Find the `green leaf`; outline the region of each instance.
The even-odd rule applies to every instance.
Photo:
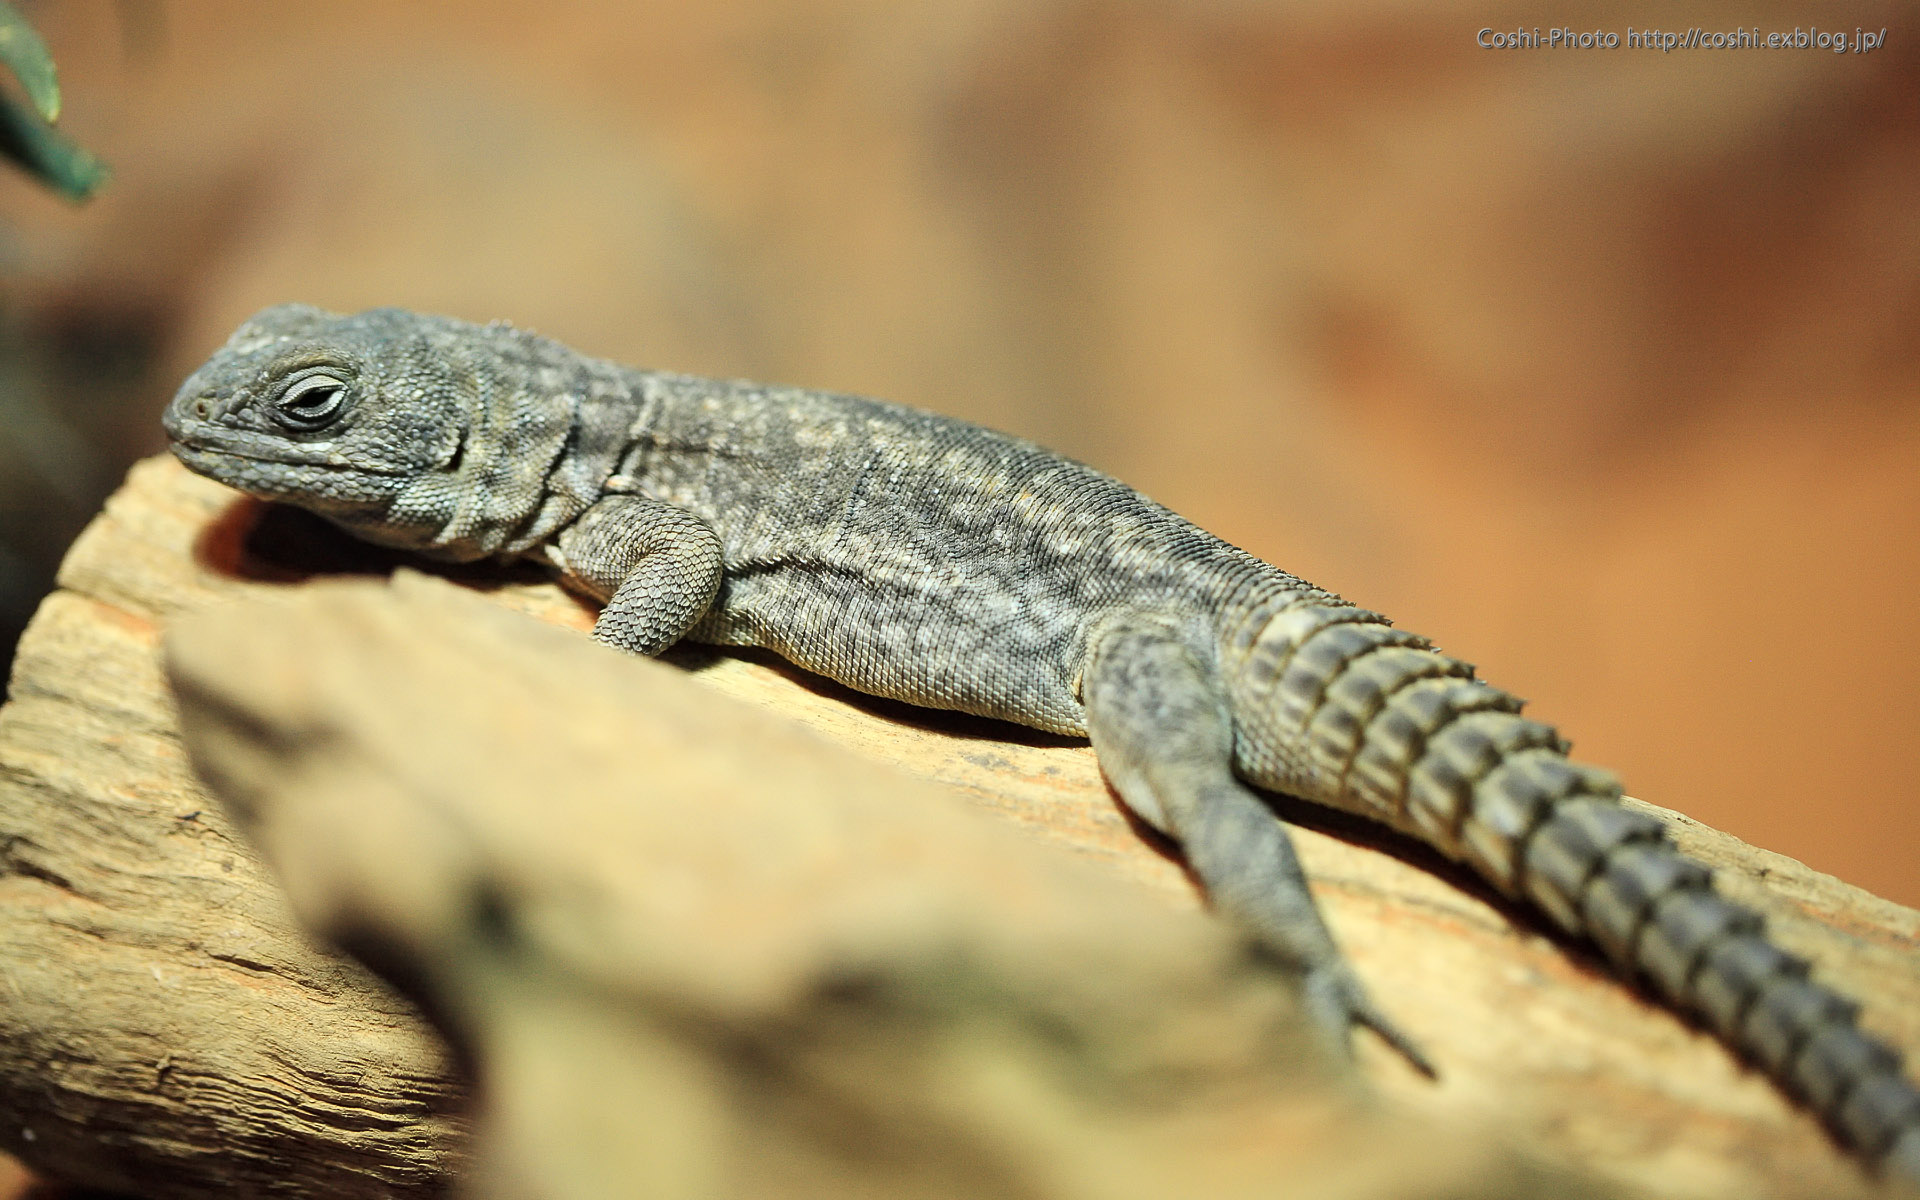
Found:
[[[0,96],[0,157],[11,159],[72,200],[84,200],[108,177],[109,171],[101,160],[68,139],[29,110],[5,96]]]
[[[12,4],[0,0],[0,63],[4,63],[19,80],[41,117],[49,123],[57,119],[61,104],[54,63],[45,43]]]

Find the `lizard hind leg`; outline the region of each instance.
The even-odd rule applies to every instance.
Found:
[[[1435,1074],[1424,1054],[1379,1011],[1342,955],[1312,898],[1285,824],[1232,771],[1233,732],[1225,687],[1207,671],[1171,623],[1144,614],[1111,622],[1093,640],[1081,688],[1089,735],[1103,771],[1128,809],[1178,843],[1216,911],[1246,933],[1258,949],[1300,976],[1308,1017],[1340,1054],[1349,1053],[1352,1027],[1368,1027],[1424,1074]]]

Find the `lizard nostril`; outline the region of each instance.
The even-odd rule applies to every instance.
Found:
[[[210,417],[212,409],[211,397],[202,396],[195,399],[191,406],[191,412],[196,418],[205,419]]]

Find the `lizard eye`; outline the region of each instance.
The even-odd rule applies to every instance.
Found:
[[[321,372],[300,378],[286,388],[271,411],[282,424],[299,431],[312,431],[320,429],[332,422],[345,408],[348,384],[336,377]]]

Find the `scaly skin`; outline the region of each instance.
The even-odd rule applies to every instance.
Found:
[[[1765,1070],[1863,1158],[1920,1181],[1920,1100],[1894,1052],[1855,1029],[1855,1004],[1807,979],[1808,965],[1767,942],[1760,916],[1715,894],[1706,869],[1677,854],[1657,820],[1622,807],[1611,775],[1569,761],[1554,730],[1519,716],[1521,704],[1415,636],[1226,544],[1115,480],[1021,440],[913,409],[825,393],[641,371],[589,358],[527,332],[387,309],[343,317],[292,304],[262,311],[185,383],[165,416],[174,451],[190,467],[255,495],[305,506],[366,539],[451,561],[540,556],[605,603],[595,637],[649,655],[682,638],[771,649],[800,666],[869,693],[1088,737],[1122,801],[1180,844],[1217,908],[1301,979],[1311,1013],[1341,1046],[1353,1024],[1370,1026],[1424,1069],[1425,1061],[1376,1009],[1345,963],[1312,901],[1284,827],[1248,784],[1360,814],[1422,839],[1600,948],[1625,977],[1641,979]]]

